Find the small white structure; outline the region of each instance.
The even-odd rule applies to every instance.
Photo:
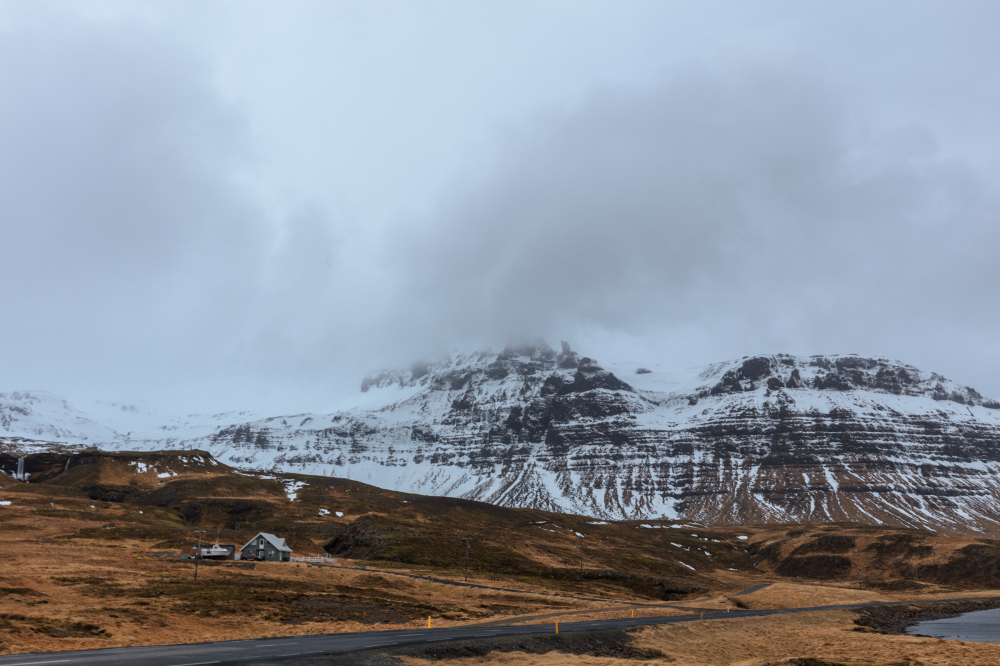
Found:
[[[279,538],[272,534],[260,532],[239,549],[242,555],[251,555],[256,556],[266,561],[281,561],[285,562],[290,561],[292,550],[286,544],[284,538]]]
[[[236,546],[227,544],[221,545],[217,542],[209,547],[202,546],[200,558],[203,559],[222,560],[229,559],[237,559],[236,554]]]

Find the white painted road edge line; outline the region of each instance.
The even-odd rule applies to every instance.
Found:
[[[72,660],[66,659],[60,660],[37,661],[27,662],[16,662],[3,665],[5,666],[28,666],[38,664],[64,663]]]

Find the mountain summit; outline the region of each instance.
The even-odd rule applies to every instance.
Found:
[[[634,364],[602,364],[563,345],[558,352],[542,342],[508,347],[499,353],[482,351],[365,377],[355,406],[330,414],[304,414],[247,421],[209,423],[117,438],[97,445],[114,449],[204,448],[229,465],[258,470],[279,470],[347,477],[395,490],[469,498],[507,506],[534,507],[611,519],[679,518],[707,523],[748,523],[852,521],[934,529],[944,533],[995,533],[1000,489],[1000,403],[942,377],[895,361],[849,355],[799,357],[786,355],[753,356],[672,374]]]

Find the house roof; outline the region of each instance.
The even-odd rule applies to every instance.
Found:
[[[272,534],[260,532],[240,548],[241,551],[245,549],[260,537],[264,537],[268,542],[278,550],[291,553],[292,549],[287,546],[284,538],[279,538]]]

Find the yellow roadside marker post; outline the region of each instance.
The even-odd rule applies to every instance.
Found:
[[[558,621],[556,621],[555,624],[555,633],[557,634],[559,633],[558,628]]]
[[[631,613],[631,616],[634,620],[634,608]]]
[[[704,613],[702,612],[701,611],[700,618],[700,619],[704,619],[703,618]]]
[[[428,616],[428,629],[432,628],[431,627],[431,616]]]

